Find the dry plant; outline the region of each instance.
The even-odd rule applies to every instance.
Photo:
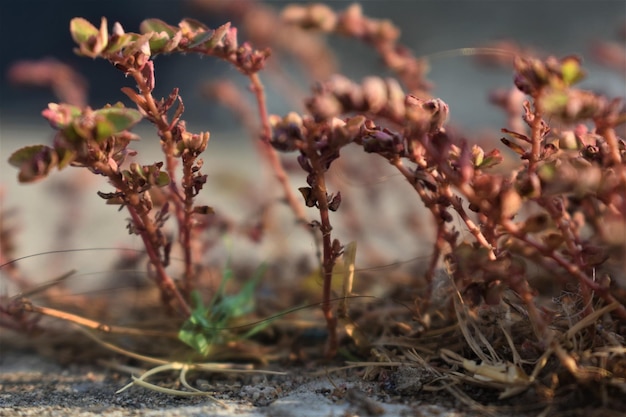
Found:
[[[121,88],[136,108],[116,104],[93,110],[81,102],[50,104],[43,114],[57,132],[52,146],[40,145],[18,149],[9,159],[23,182],[42,180],[55,168],[77,167],[106,178],[112,189],[97,194],[129,214],[128,231],[141,237],[168,324],[150,330],[107,325],[60,308],[45,307],[31,301],[33,291],[11,258],[13,231],[6,220],[2,222],[3,272],[22,292],[2,300],[0,322],[5,327],[28,332],[41,329],[40,315],[71,321],[106,348],[134,355],[95,336],[94,331],[177,339],[212,361],[255,358],[261,364],[279,359],[311,360],[301,341],[312,321],[263,318],[281,311],[295,315],[289,308],[310,298],[309,281],[322,280],[320,307],[325,321],[326,359],[351,358],[350,368],[365,368],[364,378],[392,378],[386,369],[423,369],[414,390],[449,391],[462,402],[488,413],[496,410],[473,392],[498,392],[492,404],[508,404],[516,410],[531,397],[549,413],[579,393],[609,407],[623,407],[626,388],[626,281],[624,259],[626,248],[626,143],[619,135],[626,120],[622,98],[611,98],[576,86],[586,75],[579,57],[533,56],[528,49],[511,44],[462,51],[502,65],[513,65],[513,89],[492,94],[491,100],[505,111],[510,122],[498,144],[483,145],[448,127],[449,105],[432,95],[427,63],[399,42],[400,30],[389,21],[365,17],[357,4],[337,13],[323,4],[288,6],[280,16],[252,1],[250,8],[219,6],[245,23],[250,37],[300,61],[317,81],[303,103],[306,109],[281,116],[268,114],[261,72],[281,80],[281,62],[273,62],[269,48],[258,48],[238,40],[236,27],[228,23],[214,30],[190,18],[174,26],[154,18],[142,22],[139,33],[127,32],[117,23],[110,29],[104,17],[98,28],[82,18],[73,18],[70,27],[78,55],[106,60],[137,83],[137,89]],[[254,241],[273,231],[263,220],[254,228],[239,227],[197,199],[207,180],[201,156],[207,150],[210,134],[188,132],[183,121],[184,103],[175,87],[167,98],[155,98],[155,55],[197,53],[226,61],[249,79],[254,105],[232,84],[212,83],[204,92],[239,114],[276,179],[266,187],[279,190],[298,223],[310,232],[318,251],[319,270],[306,264],[295,270],[302,280],[269,282],[276,294],[289,294],[287,305],[276,303],[274,311],[253,305],[264,269],[247,265],[250,281],[235,280],[230,263],[220,271],[198,261],[221,237],[242,229]],[[380,219],[361,216],[369,204],[385,216],[375,194],[365,203],[354,201],[337,176],[337,167],[366,182],[372,179],[365,153],[392,167],[406,182],[395,203],[404,203],[407,189],[416,193],[433,225],[432,251],[424,265],[394,276],[390,269],[362,271],[355,267],[356,244],[336,231],[344,221],[364,236]],[[344,36],[370,45],[395,76],[386,78],[373,75],[358,82],[332,72],[332,66],[316,67],[319,56],[330,56],[319,34]],[[136,136],[129,130],[142,119],[154,124],[164,160],[144,165],[125,162]],[[176,369],[190,396],[197,392],[185,380],[187,370],[224,370],[223,366],[158,361],[159,366],[133,382],[146,386],[145,376]],[[51,61],[27,65],[34,82],[51,83],[49,73],[70,71]],[[603,62],[619,69],[624,57],[607,44],[596,49]],[[369,274],[388,284],[372,298],[358,296],[376,288],[358,283]],[[174,248],[182,253],[182,274],[175,277],[169,272]],[[78,88],[64,86],[56,76],[53,88],[63,90],[65,98],[77,97]],[[390,390],[406,394],[407,388],[392,381]],[[219,275],[219,286],[206,285],[210,274]],[[137,309],[153,311],[160,306],[148,302]],[[419,226],[407,228],[418,237],[424,233]],[[136,265],[140,254],[122,259]],[[281,28],[268,34],[268,24]],[[558,288],[555,294],[541,288]],[[281,265],[267,266],[280,272]]]

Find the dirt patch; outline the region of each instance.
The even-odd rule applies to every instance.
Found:
[[[215,398],[225,403],[226,408],[203,397],[179,398],[139,388],[134,388],[119,394],[115,392],[128,382],[128,376],[98,366],[72,365],[65,367],[34,354],[11,351],[3,353],[0,368],[1,373],[0,416],[33,416],[52,415],[93,416],[131,416],[135,415],[190,416],[208,415],[219,416],[262,416],[287,417],[291,416],[372,415],[415,415],[418,406],[423,416],[453,416],[462,414],[453,410],[450,403],[438,405],[426,405],[417,398],[393,396],[386,392],[380,382],[367,382],[356,375],[338,374],[327,376],[308,376],[301,370],[295,370],[284,376],[254,376],[239,378],[212,377],[210,381],[198,379],[194,382],[205,389],[208,384]]]
[[[222,375],[201,375],[189,380],[198,387],[210,391],[214,397],[226,405],[220,405],[204,397],[180,398],[136,387],[121,393],[115,393],[129,381],[129,375],[100,366],[72,364],[64,366],[27,351],[3,350],[0,365],[0,416],[171,416],[239,416],[250,417],[403,416],[443,417],[472,416],[537,416],[545,407],[520,406],[508,407],[485,407],[480,410],[473,410],[445,391],[425,392],[421,389],[420,377],[422,370],[410,367],[391,368],[375,381],[366,381],[358,371],[339,372],[326,375],[313,376],[310,371],[299,368],[289,369],[287,375],[229,377]],[[618,416],[618,412],[605,409],[590,410],[580,406],[578,410],[547,415],[580,416],[586,415]],[[164,386],[176,386],[176,380],[160,380]],[[474,393],[488,400],[489,392]]]

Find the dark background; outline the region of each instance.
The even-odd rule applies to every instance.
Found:
[[[584,57],[591,76],[586,82],[588,87],[624,96],[624,76],[596,66],[588,59],[591,42],[598,39],[617,39],[616,34],[626,20],[626,2],[622,0],[538,1],[395,1],[362,1],[365,15],[392,19],[403,31],[402,42],[414,49],[416,55],[424,55],[458,48],[484,45],[488,41],[507,38],[559,56],[575,53]],[[24,124],[45,127],[46,123],[39,115],[47,103],[56,99],[49,90],[14,86],[7,84],[6,74],[8,66],[16,60],[54,57],[73,66],[89,80],[90,105],[97,107],[126,98],[119,90],[122,85],[133,85],[107,62],[75,56],[72,51],[74,44],[69,33],[69,20],[80,15],[98,26],[101,16],[107,16],[110,27],[118,20],[127,31],[137,31],[141,20],[155,16],[175,25],[182,17],[193,17],[213,27],[226,22],[226,17],[200,12],[184,0],[108,0],[104,1],[72,0],[50,1],[23,0],[2,2],[0,6],[0,120],[1,124]],[[485,103],[486,92],[489,88],[510,85],[511,73],[504,70],[488,70],[476,67],[472,58],[457,56],[433,60],[430,77],[438,84],[434,94],[443,98],[451,107],[453,120],[469,128],[502,123],[502,115]],[[165,95],[175,86],[179,86],[187,108],[185,115],[191,129],[228,129],[234,120],[226,110],[211,105],[201,98],[197,88],[201,82],[216,77],[228,76],[240,83],[246,82],[237,72],[218,60],[191,56],[161,56],[156,59],[157,96]],[[342,54],[341,70],[353,78],[384,72],[373,52],[354,41],[333,38],[328,41]],[[271,92],[270,84],[270,112],[281,114],[289,110],[285,102]],[[328,3],[339,10],[351,2],[336,1]],[[269,1],[273,7],[279,9],[289,2]],[[240,33],[239,40],[245,40],[245,33]]]

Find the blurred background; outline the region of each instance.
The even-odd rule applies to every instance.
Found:
[[[417,56],[439,53],[460,48],[481,46],[502,39],[511,39],[526,47],[556,55],[578,54],[582,56],[591,75],[587,82],[589,88],[624,92],[624,77],[595,64],[591,57],[591,49],[596,40],[616,40],[626,21],[626,3],[620,0],[591,0],[561,1],[549,0],[519,1],[456,0],[382,1],[371,0],[361,2],[365,15],[382,19],[391,19],[402,31],[401,42],[411,48]],[[47,123],[38,115],[48,102],[56,100],[51,91],[11,85],[7,77],[8,68],[18,60],[34,60],[51,57],[70,65],[88,80],[90,104],[95,108],[124,98],[119,89],[125,81],[122,74],[103,61],[77,57],[72,50],[74,45],[69,32],[69,20],[79,15],[98,25],[102,16],[107,17],[110,28],[117,21],[128,31],[137,31],[141,21],[149,17],[160,18],[174,25],[184,17],[194,17],[213,28],[237,17],[223,11],[232,7],[219,6],[220,3],[253,3],[240,0],[221,1],[201,0],[119,0],[97,1],[73,0],[47,1],[25,0],[2,3],[0,16],[1,54],[0,115],[3,127],[12,123],[43,127]],[[510,84],[510,74],[505,71],[486,71],[473,65],[472,58],[450,55],[432,60],[430,77],[437,85],[436,94],[451,105],[455,121],[464,125],[480,126],[495,120],[482,113],[489,110],[485,98],[486,88]],[[162,56],[156,60],[158,93],[167,94],[173,86],[178,86],[187,105],[186,118],[192,129],[231,129],[232,121],[223,110],[210,105],[199,94],[198,86],[209,79],[226,76],[240,82],[245,82],[235,71],[217,60],[190,56],[186,58]],[[327,40],[337,53],[339,70],[354,79],[384,72],[374,52],[358,42],[331,37]],[[280,115],[289,109],[287,103],[274,95],[269,110]],[[290,2],[282,1],[264,1],[267,6],[278,11]],[[330,6],[340,11],[353,2],[331,0]],[[240,28],[240,41],[247,39],[245,28]],[[311,81],[306,81],[301,87],[306,90]]]
[[[68,173],[52,174],[52,180],[30,185],[18,185],[16,178],[17,171],[4,162],[17,147],[50,141],[51,130],[40,114],[49,102],[58,101],[51,89],[12,84],[8,71],[17,61],[53,58],[70,66],[87,81],[89,104],[95,108],[126,99],[119,89],[133,84],[107,62],[75,56],[69,29],[70,18],[81,16],[97,26],[104,15],[110,26],[119,21],[127,31],[138,31],[140,22],[149,17],[162,19],[174,25],[184,17],[192,17],[214,28],[230,20],[238,27],[246,11],[259,3],[250,1],[169,0],[97,1],[73,0],[47,1],[24,0],[1,3],[0,8],[0,168],[0,182],[3,209],[17,210],[17,215],[4,218],[18,227],[16,255],[24,255],[59,248],[59,231],[70,215],[81,230],[62,242],[61,248],[120,245],[140,247],[135,237],[129,237],[123,227],[124,213],[118,213],[93,194],[107,186],[85,182],[85,195],[78,199],[85,208],[79,217],[75,206],[59,204],[58,193],[52,185]],[[401,43],[411,48],[416,56],[433,56],[429,78],[436,86],[432,93],[450,105],[451,123],[477,133],[488,125],[494,132],[506,125],[506,117],[487,101],[490,89],[511,86],[511,70],[476,65],[476,60],[454,51],[460,48],[488,46],[503,40],[512,40],[523,47],[543,54],[580,55],[590,75],[582,86],[616,96],[626,96],[624,71],[604,65],[596,59],[598,42],[611,41],[623,46],[626,21],[626,2],[618,0],[548,1],[512,1],[445,0],[395,1],[362,1],[364,15],[391,20],[402,30]],[[191,132],[211,130],[211,141],[205,161],[205,168],[210,177],[211,204],[240,216],[249,215],[252,209],[240,206],[240,200],[227,194],[238,188],[219,173],[234,166],[237,173],[256,175],[255,155],[249,135],[231,111],[206,99],[201,86],[208,82],[226,78],[245,89],[246,81],[238,72],[218,60],[193,56],[158,56],[156,60],[156,97],[167,96],[173,87],[179,87],[186,109],[184,116]],[[388,75],[373,50],[354,40],[329,37],[325,40],[335,53],[336,69],[356,81],[365,75]],[[293,109],[295,97],[284,94],[276,80],[261,73],[268,90],[269,113],[282,114]],[[296,81],[300,91],[306,93],[312,82],[292,58],[278,54],[270,59],[280,59],[280,67]],[[157,155],[158,148],[151,142],[149,126],[140,126],[145,152]],[[267,1],[262,3],[264,12],[280,11],[289,1]],[[347,7],[351,2],[333,1],[328,4],[338,11]],[[249,38],[245,25],[240,25],[239,42]],[[42,271],[35,261],[28,261],[34,270]],[[244,18],[254,21],[253,12]],[[257,48],[268,46],[254,43]]]

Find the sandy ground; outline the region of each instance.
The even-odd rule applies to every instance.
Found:
[[[242,380],[212,382],[214,396],[226,405],[219,405],[204,397],[182,398],[154,392],[138,387],[134,387],[120,394],[115,393],[130,380],[127,375],[96,366],[74,365],[64,367],[31,353],[4,351],[0,363],[0,416],[156,416],[212,416],[277,417],[304,416],[309,417],[352,416],[402,416],[447,417],[480,415],[466,411],[455,411],[449,405],[427,404],[417,396],[395,396],[386,392],[379,382],[367,382],[355,375],[349,376],[335,374],[330,377],[308,377],[302,372],[292,372],[285,376],[256,376]]]

